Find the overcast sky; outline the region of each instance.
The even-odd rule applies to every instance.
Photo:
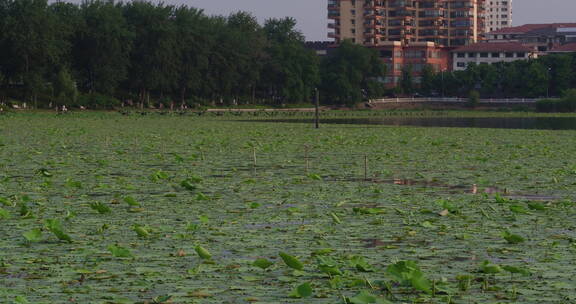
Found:
[[[220,14],[227,15],[232,12],[240,10],[251,12],[262,21],[268,18],[290,16],[297,19],[299,28],[306,36],[308,40],[327,40],[327,0],[165,0],[166,3],[185,4],[204,9],[207,14]],[[520,25],[528,23],[576,22],[576,0],[513,0],[513,17],[514,25]]]

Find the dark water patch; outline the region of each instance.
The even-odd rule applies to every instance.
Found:
[[[481,128],[514,129],[564,130],[576,130],[576,117],[477,117],[398,117],[394,118],[388,117],[380,118],[359,118],[323,119],[320,123],[327,124],[375,125],[398,126],[433,127]],[[312,124],[314,121],[310,119],[277,119],[273,120],[262,120],[258,122],[294,123],[307,123]]]
[[[402,241],[398,240],[383,241],[378,239],[366,239],[362,240],[364,243],[364,248],[373,248],[391,246],[396,246],[402,243]]]

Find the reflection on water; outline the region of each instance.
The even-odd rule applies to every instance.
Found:
[[[322,119],[320,123],[330,124],[378,125],[407,126],[432,127],[450,127],[473,128],[493,128],[516,129],[531,129],[554,130],[576,130],[576,117],[506,117],[488,118],[470,117],[466,118],[450,117],[386,117],[382,118],[355,118],[333,119]],[[265,122],[314,123],[312,119],[280,119],[278,120],[264,120]]]

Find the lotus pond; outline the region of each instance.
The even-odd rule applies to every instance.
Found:
[[[395,126],[324,125],[318,130],[301,123],[269,123],[228,115],[121,115],[117,113],[22,113],[0,115],[0,303],[465,303],[576,303],[576,131],[401,127]],[[439,113],[349,113],[345,116],[404,115],[435,116]],[[500,116],[505,114],[482,113],[473,115]],[[468,116],[458,112],[441,115]]]

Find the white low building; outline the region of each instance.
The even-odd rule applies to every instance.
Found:
[[[511,62],[519,60],[526,60],[534,58],[538,58],[536,52],[532,49],[516,42],[481,42],[458,48],[452,51],[453,71],[464,70],[471,64],[492,64],[500,62]]]

